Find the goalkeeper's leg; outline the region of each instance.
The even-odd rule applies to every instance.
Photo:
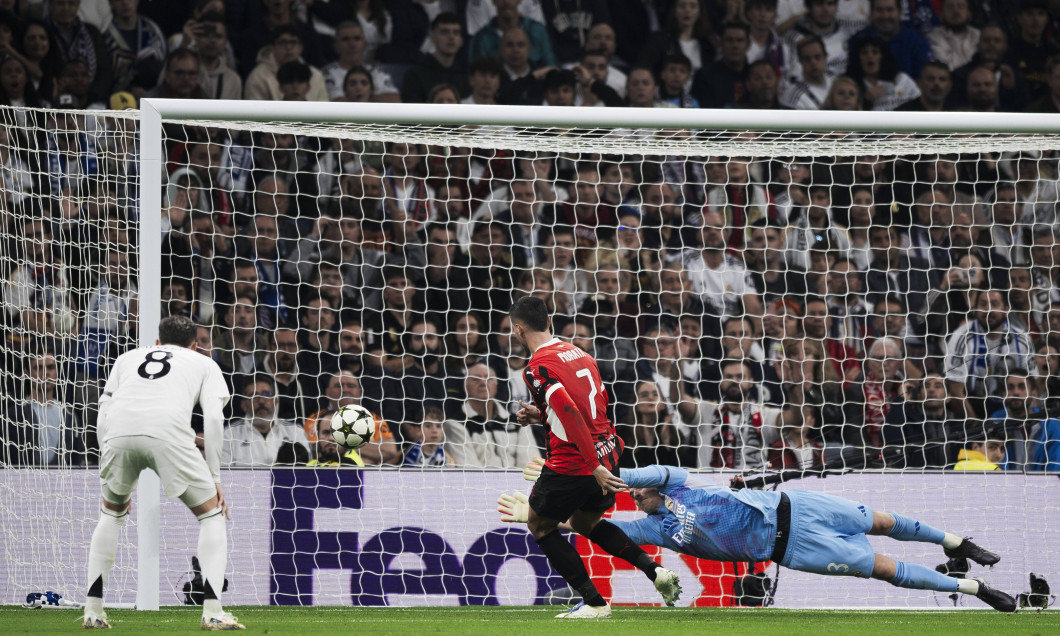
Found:
[[[872,576],[877,579],[884,580],[898,587],[946,592],[956,592],[975,596],[999,611],[1012,612],[1016,610],[1016,603],[1013,597],[992,587],[982,579],[959,579],[945,575],[930,568],[918,564],[898,561],[881,554],[876,554]]]
[[[929,525],[900,514],[873,511],[873,526],[868,534],[883,535],[901,541],[912,541],[932,543],[942,546],[947,556],[953,558],[967,558],[981,565],[993,565],[1000,561],[999,555],[973,543],[968,539],[935,528]]]
[[[86,627],[89,623],[102,622],[102,624],[93,626],[105,626],[106,621],[103,606],[103,592],[105,583],[115,559],[120,529],[128,517],[129,510],[128,503],[116,504],[104,500],[99,520],[92,536],[88,562],[88,576],[89,588],[87,592],[84,616]]]

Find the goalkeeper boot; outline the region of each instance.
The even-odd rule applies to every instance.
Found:
[[[1015,612],[1017,608],[1016,598],[992,587],[983,579],[979,578],[974,579],[979,585],[979,589],[975,596],[996,610],[1003,612]]]
[[[682,591],[677,574],[670,570],[660,567],[656,569],[656,578],[654,582],[655,589],[661,594],[667,606],[674,606]]]
[[[212,631],[244,630],[245,626],[239,623],[232,614],[226,612],[218,616],[208,618],[204,616],[202,619],[202,629]]]
[[[581,602],[576,605],[567,611],[557,615],[556,618],[567,619],[591,619],[610,618],[612,614],[610,605],[606,604],[602,606],[591,606]]]
[[[86,613],[84,617],[82,625],[84,629],[110,629],[111,627],[108,621],[105,613],[99,614],[90,614]]]
[[[981,547],[971,542],[970,538],[966,537],[962,541],[956,548],[944,550],[945,555],[950,558],[966,558],[981,565],[992,566],[1000,561],[1000,556],[996,553]]]

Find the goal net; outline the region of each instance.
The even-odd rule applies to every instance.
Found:
[[[232,389],[225,437],[223,481],[231,509],[228,604],[334,605],[538,604],[567,601],[571,594],[521,525],[500,523],[494,504],[500,492],[530,491],[519,469],[547,445],[543,429],[518,426],[515,413],[532,398],[522,376],[528,353],[512,335],[507,310],[521,296],[538,296],[551,311],[553,330],[597,359],[611,419],[625,444],[621,465],[675,464],[723,482],[740,476],[749,487],[824,491],[974,537],[1004,555],[989,580],[1009,592],[1028,591],[1028,572],[1059,572],[1060,368],[1060,145],[1048,121],[858,118],[830,121],[820,115],[646,111],[416,107],[327,104],[195,104],[147,100],[143,114],[2,109],[4,397],[0,494],[4,603],[50,588],[79,600],[99,495],[94,407],[110,364],[120,352],[153,339],[159,316],[185,314],[200,324],[199,350],[219,363]],[[785,607],[955,607],[966,601],[859,579],[823,580],[763,563],[715,563],[654,549],[651,553],[682,576],[685,605],[774,604]],[[180,502],[159,501],[157,484],[141,488],[107,591],[107,603],[180,604],[194,587],[190,565],[198,529]],[[616,603],[659,603],[642,574],[571,536],[603,594]],[[345,404],[360,404],[376,414],[377,436],[368,446],[350,453],[331,442],[330,415]],[[985,569],[947,561],[937,546],[872,539],[878,552],[976,577]],[[621,494],[612,518],[629,521],[643,515]],[[745,591],[755,571],[768,574],[765,599]]]

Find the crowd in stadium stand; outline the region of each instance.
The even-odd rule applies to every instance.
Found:
[[[230,467],[289,465],[519,467],[544,448],[543,430],[519,427],[513,415],[530,396],[521,377],[528,354],[512,336],[506,309],[522,295],[540,296],[554,313],[554,330],[597,358],[630,466],[663,463],[708,469],[804,469],[824,465],[1060,471],[1060,250],[1058,157],[1040,152],[771,159],[543,154],[167,126],[162,313],[190,315],[200,325],[199,350],[217,360],[233,388],[223,461]],[[142,97],[690,108],[1060,112],[1060,11],[1045,0],[197,0],[0,0],[0,104],[90,111],[133,109]],[[137,271],[128,224],[136,217],[136,188],[93,178],[107,160],[136,181],[135,135],[117,119],[108,135],[96,135],[76,113],[54,116],[47,132],[26,133],[34,114],[7,110],[0,134],[3,193],[3,295],[6,348],[0,465],[89,465],[97,460],[94,405],[112,360],[135,342]],[[345,404],[361,404],[377,415],[377,438],[357,452],[338,448],[331,435],[331,413]]]

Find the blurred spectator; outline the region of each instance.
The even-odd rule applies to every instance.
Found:
[[[919,77],[923,64],[931,58],[931,47],[927,40],[911,26],[907,26],[902,23],[903,8],[900,0],[870,0],[871,11],[870,18],[870,25],[856,34],[849,44],[850,51],[848,69],[854,64],[858,57],[855,51],[856,42],[870,39],[876,42],[885,58],[893,59],[896,65],[895,71],[914,79]]]
[[[885,445],[905,447],[902,456],[888,465],[897,468],[943,468],[953,463],[952,452],[964,436],[966,422],[956,417],[948,405],[948,394],[944,378],[938,372],[927,373],[922,381],[904,381],[900,390],[900,400],[889,408],[883,432]]]
[[[228,28],[221,13],[208,13],[203,15],[194,32],[194,50],[198,53],[200,62],[200,84],[206,97],[212,99],[243,99],[243,81],[239,74],[230,64],[228,51],[229,47]]]
[[[832,193],[830,184],[818,182],[809,186],[809,204],[796,218],[792,219],[792,225],[788,228],[784,247],[786,260],[792,265],[804,270],[809,268],[809,249],[817,243],[826,242],[841,253],[847,253],[850,248],[849,234],[834,220],[832,205]],[[817,179],[831,178],[818,174]]]
[[[109,52],[114,75],[111,92],[128,90],[134,86],[146,91],[154,87],[167,56],[166,40],[159,26],[153,21],[137,13],[139,0],[110,0],[113,19],[103,32],[104,41]]]
[[[78,380],[88,384],[85,404],[94,405],[98,402],[100,386],[113,362],[122,351],[122,345],[135,333],[138,310],[137,305],[138,289],[129,266],[128,254],[120,248],[112,249],[107,253],[94,289],[90,291],[83,308],[84,314],[77,340],[77,352],[74,365],[78,373]],[[95,428],[95,412],[83,416],[86,424]]]
[[[256,299],[248,296],[237,296],[232,304],[224,306],[217,316],[220,332],[214,340],[215,357],[222,368],[238,374],[247,374],[261,368],[267,348],[267,341],[257,331]]]
[[[853,33],[849,26],[838,19],[837,0],[806,0],[804,4],[806,11],[794,24],[784,37],[787,48],[787,60],[800,59],[801,53],[799,43],[806,38],[812,36],[820,39],[824,51],[823,70],[819,71],[834,76],[841,75],[847,69],[847,43]],[[786,69],[787,76],[793,79],[801,79],[806,80],[805,67],[799,68],[789,63]],[[862,3],[856,2],[844,2],[843,5],[857,5]]]
[[[682,259],[688,272],[695,292],[706,305],[712,308],[716,315],[735,316],[745,313],[757,316],[761,316],[761,301],[743,265],[726,251],[726,238],[733,231],[718,211],[708,210],[703,213],[700,234],[701,249],[691,248],[686,249]]]
[[[766,362],[778,362],[783,360],[785,355],[783,347],[786,340],[790,338],[795,338],[801,334],[800,320],[802,312],[800,307],[794,300],[778,298],[765,305],[763,320],[763,337],[761,346],[764,352]],[[779,371],[775,377],[771,379],[779,379]]]
[[[865,285],[869,301],[874,302],[881,296],[895,293],[905,298],[910,312],[921,313],[927,304],[927,293],[932,286],[929,276],[929,263],[902,249],[901,238],[897,227],[893,225],[874,225],[868,229],[871,260],[865,275]]]
[[[967,99],[964,109],[976,112],[997,112],[999,96],[997,80],[994,73],[985,67],[980,67],[969,72],[967,76],[967,83],[965,92]]]
[[[433,53],[424,56],[421,61],[406,72],[401,91],[401,101],[409,103],[426,103],[428,96],[437,84],[449,84],[456,87],[463,95],[468,92],[466,80],[466,61],[457,55],[465,43],[460,20],[454,13],[443,12],[432,21],[430,35],[430,39],[435,49]]]
[[[178,49],[171,52],[167,57],[162,82],[144,94],[144,97],[159,97],[175,99],[193,99],[207,97],[200,83],[200,64],[199,57],[193,52],[188,49]]]
[[[243,29],[233,30],[238,42],[237,50],[238,70],[248,86],[251,84],[251,75],[255,66],[277,55],[276,40],[280,38],[281,29],[291,39],[298,39],[298,53],[291,59],[297,59],[304,54],[306,62],[316,67],[320,65],[324,59],[320,44],[322,40],[315,33],[312,28],[298,20],[295,10],[296,3],[288,0],[261,0],[264,11],[251,11],[252,16]],[[277,61],[272,70],[289,60]],[[247,5],[253,5],[256,0],[248,0]],[[295,44],[288,44],[286,48],[293,48]],[[252,99],[248,93],[247,98]]]
[[[58,364],[54,355],[46,352],[30,356],[25,368],[24,385],[19,393],[21,400],[5,394],[4,422],[0,426],[0,465],[7,467],[34,466],[59,467],[81,466],[85,459],[83,430],[74,411],[59,392]]]
[[[872,110],[894,110],[897,106],[920,96],[920,90],[913,78],[899,68],[897,59],[891,49],[881,37],[872,34],[855,36],[850,42],[847,74],[861,86],[866,107]],[[876,6],[894,5],[897,0],[876,0]]]
[[[1005,444],[1003,440],[985,436],[972,438],[966,441],[958,456],[958,460],[952,469],[956,471],[984,471],[1001,470],[1000,464],[1004,462],[1005,450]],[[995,437],[1000,433],[994,432]]]
[[[588,38],[585,46],[585,50],[604,52],[609,60],[607,69],[606,84],[624,98],[627,75],[615,65],[616,48],[617,44],[615,31],[609,23],[598,23],[590,29]],[[628,65],[623,64],[623,68],[628,68]]]
[[[244,98],[254,100],[279,100],[284,98],[278,76],[279,69],[292,62],[301,62],[305,43],[299,29],[293,26],[279,26],[272,33],[271,47],[263,48],[258,56],[258,63],[247,77],[244,89]],[[328,94],[323,75],[315,66],[309,66],[310,77],[308,91],[306,97],[309,101],[328,101]]]
[[[924,64],[921,75],[917,83],[920,93],[919,98],[910,100],[894,109],[897,111],[905,111],[938,112],[946,110],[952,110],[950,99],[953,87],[950,70],[941,62],[929,61]],[[952,3],[962,3],[968,0],[948,0]]]
[[[87,67],[85,76],[89,82],[88,95],[88,103],[104,101],[111,93],[114,80],[111,60],[104,38],[97,27],[82,22],[77,15],[80,0],[51,0],[48,4],[47,22],[51,30],[52,41],[65,63],[76,58],[82,60]]]
[[[329,374],[323,401],[323,408],[307,418],[302,426],[310,442],[318,441],[314,434],[318,429],[320,420],[331,417],[333,412],[345,406],[358,405],[364,407],[362,387],[357,377],[348,371],[337,371],[334,375]],[[356,451],[364,465],[395,465],[401,463],[401,449],[387,422],[373,412],[375,431],[370,442]]]
[[[257,271],[259,282],[257,289],[259,302],[263,311],[263,327],[267,329],[287,323],[289,306],[281,279],[281,263],[283,259],[278,250],[279,238],[277,217],[266,212],[253,215],[250,226],[245,229],[249,239],[246,256],[253,264]]]
[[[990,425],[1001,428],[1007,441],[1003,467],[1007,470],[1027,472],[1060,470],[1060,421],[1051,416],[1043,407],[1036,393],[1036,377],[1025,369],[1010,366],[1004,379],[1004,407],[990,415]]]
[[[401,335],[411,326],[414,315],[412,299],[416,291],[415,287],[409,280],[404,267],[390,266],[384,268],[381,282],[383,286],[380,307],[365,307],[363,323],[366,334],[365,343],[366,361],[375,366],[400,370],[403,364],[404,347]]]
[[[661,29],[652,33],[640,51],[635,65],[644,67],[655,73],[660,73],[662,61],[672,55],[681,54],[688,59],[693,73],[713,62],[715,55],[713,41],[713,30],[708,13],[702,0],[678,0],[672,3]]]
[[[816,110],[821,108],[827,96],[835,77],[827,64],[827,51],[823,40],[817,35],[808,35],[796,41],[793,46],[794,52],[793,58],[798,59],[800,71],[799,77],[790,77],[783,82],[779,99],[780,104],[788,108],[804,110]]]
[[[455,465],[454,459],[447,450],[444,425],[445,419],[443,411],[439,406],[427,404],[422,410],[422,418],[408,420],[402,424],[403,437],[409,445],[405,452],[401,466],[405,468],[428,467],[434,468],[451,467]]]
[[[822,110],[830,110],[847,111],[864,109],[864,102],[861,84],[844,74],[834,80],[827,96],[821,107]]]
[[[747,55],[750,48],[750,29],[745,23],[725,23],[722,28],[721,35],[720,58],[711,64],[706,64],[694,75],[691,93],[703,108],[733,108],[744,94],[747,69]]]
[[[46,22],[33,18],[22,20],[21,29],[14,33],[8,43],[0,38],[0,53],[21,60],[28,71],[28,79],[40,97],[49,102],[55,97],[53,81],[60,70],[62,61],[59,50],[53,45],[51,32]]]
[[[547,26],[554,54],[560,64],[569,64],[577,61],[592,26],[599,23],[609,23],[612,16],[605,0],[554,0],[550,2],[541,2],[544,18],[543,22]]]
[[[482,316],[487,330],[497,321],[502,313],[507,313],[512,301],[510,296],[514,285],[512,269],[512,258],[501,224],[482,219],[473,226],[470,246],[467,252],[468,272],[470,284],[470,307]]]
[[[468,84],[471,90],[469,95],[460,102],[464,104],[495,105],[500,87],[503,70],[503,66],[499,59],[492,57],[480,57],[472,60],[469,66]]]
[[[1006,60],[1012,67],[1020,69],[1027,77],[1031,98],[1035,99],[1048,93],[1048,75],[1046,71],[1046,64],[1049,59],[1060,53],[1060,49],[1046,32],[1050,25],[1049,6],[1045,0],[1023,0],[1016,15],[1015,36],[1009,42]]]
[[[951,71],[961,67],[971,61],[979,46],[980,30],[971,25],[972,17],[969,0],[942,0],[940,13],[941,25],[928,33],[927,37],[934,59],[948,67]]]
[[[627,80],[626,90],[628,106],[641,108],[664,107],[674,107],[673,103],[656,99],[657,91],[656,82],[651,71],[645,68],[636,67],[630,70]]]
[[[695,430],[699,441],[698,454],[698,466],[741,470],[760,469],[765,467],[769,447],[779,439],[784,417],[780,409],[757,404],[752,401],[753,382],[750,369],[741,359],[725,359],[720,364],[722,376],[720,387],[721,401],[717,403],[703,400],[694,401],[684,397],[677,407],[684,421]]]
[[[978,68],[984,66],[993,71],[999,86],[999,99],[1005,111],[1022,111],[1027,103],[1031,101],[1030,90],[1026,76],[1021,69],[1015,68],[1007,62],[1008,46],[1008,35],[1001,26],[989,24],[982,28],[979,39],[977,51],[969,62],[953,72],[953,103],[960,104],[965,103],[967,99],[966,93],[969,73]]]
[[[602,242],[608,240],[613,234],[617,225],[616,207],[601,201],[600,173],[596,163],[586,162],[577,165],[576,178],[570,188],[570,201],[557,202],[555,209],[556,222],[573,228],[577,239],[577,248],[581,251],[592,249]]]
[[[335,412],[326,412],[316,420],[315,440],[313,444],[313,458],[305,465],[313,467],[338,467],[342,466],[359,467],[364,467],[365,465],[357,450],[341,447],[335,442],[332,427],[332,418]]]
[[[24,61],[18,57],[8,56],[0,64],[0,102],[7,106],[31,108],[44,108],[50,104],[41,96],[30,81],[30,74]],[[12,113],[11,118],[20,127],[27,125],[27,114],[17,113]]]
[[[300,371],[311,378],[316,378],[316,386],[311,382],[307,384],[307,392],[312,393],[314,388],[319,392],[326,384],[326,378],[339,370],[339,352],[335,327],[337,319],[334,308],[324,295],[311,295],[303,299],[299,316],[299,329],[300,335],[298,364]]]
[[[530,63],[530,43],[528,34],[521,29],[509,29],[502,34],[498,49],[500,58],[504,66],[501,85],[505,86],[511,82],[527,77],[535,67]]]
[[[525,347],[512,334],[511,319],[506,314],[500,321],[494,336],[495,346],[491,349],[490,366],[498,376],[499,387],[498,395],[507,397],[509,412],[513,414],[522,408],[520,402],[529,402],[530,393],[522,374],[529,357]]]
[[[483,56],[497,56],[501,49],[501,40],[504,33],[513,29],[522,30],[527,34],[530,44],[529,62],[535,66],[555,66],[557,62],[552,50],[548,32],[544,24],[521,13],[519,0],[493,0],[497,15],[471,36],[468,53],[471,61]]]
[[[578,83],[578,92],[574,106],[623,106],[624,102],[616,91],[606,84],[607,73],[609,59],[604,51],[585,50],[582,55],[580,63],[572,68]]]
[[[57,252],[53,250],[51,225],[43,220],[31,218],[24,223],[21,233],[22,245],[14,262],[9,265],[11,269],[4,288],[3,304],[12,322],[26,332],[39,336],[64,338],[73,334],[77,324],[67,268]]]
[[[776,74],[787,73],[787,64],[783,42],[774,27],[777,15],[777,0],[745,0],[744,9],[745,15],[750,28],[750,47],[748,51],[748,62],[752,63],[762,60],[768,62],[773,68]]]
[[[678,53],[663,58],[659,65],[659,75],[660,81],[658,89],[658,99],[683,108],[700,108],[699,102],[689,94],[688,89],[691,83],[692,68],[689,59],[682,54]]]
[[[266,468],[275,464],[281,447],[286,443],[302,445],[308,455],[309,441],[302,427],[292,421],[279,418],[277,414],[277,400],[274,381],[268,376],[257,374],[245,389],[245,394],[240,397],[242,410],[245,415],[241,421],[233,422],[226,427],[222,451],[222,465],[227,468]]]
[[[405,353],[400,359],[403,366],[399,367],[396,363],[386,370],[382,385],[382,414],[387,421],[404,424],[412,419],[417,410],[427,403],[444,404],[448,396],[444,363],[445,355],[445,344],[435,324],[422,318],[416,318],[402,339],[405,343]]]
[[[865,354],[865,339],[868,329],[868,317],[869,311],[862,294],[863,286],[861,275],[846,257],[837,257],[830,267],[826,282],[826,299],[831,317],[830,337],[842,343],[860,357]]]
[[[808,291],[805,268],[788,262],[785,258],[784,232],[774,224],[766,222],[757,224],[749,229],[749,241],[743,257],[755,290],[760,290],[764,303],[770,303],[782,299],[803,299]],[[789,230],[789,237],[792,232],[797,230]]]
[[[1048,60],[1045,67],[1045,72],[1048,84],[1048,90],[1042,96],[1030,103],[1026,110],[1027,112],[1060,113],[1060,58],[1054,57]]]
[[[476,33],[491,22],[498,14],[498,8],[492,0],[469,0],[466,4],[464,17],[468,28],[471,33]],[[542,8],[542,0],[519,0],[518,5],[518,10],[520,14],[543,24],[546,22]]]
[[[381,68],[365,64],[367,44],[363,26],[357,21],[343,21],[335,27],[334,52],[337,58],[321,69],[326,85],[329,98],[333,101],[343,97],[350,101],[369,101],[364,99],[355,99],[348,94],[349,73],[356,68],[368,70],[373,101],[390,102],[400,102],[400,95],[391,75]]]
[[[300,353],[297,331],[286,327],[278,327],[272,331],[268,350],[261,367],[255,370],[269,375],[276,383],[277,401],[277,414],[281,419],[297,421],[302,421],[307,415],[307,403],[315,403],[316,395],[316,384],[299,366],[298,361]],[[311,380],[307,385],[306,380]]]
[[[1047,343],[1039,345],[1036,355],[1036,363],[1041,387],[1040,394],[1048,412],[1053,413],[1058,412],[1057,408],[1060,403],[1060,347]],[[1051,334],[1060,332],[1060,303],[1054,303],[1050,309],[1049,325]],[[1056,343],[1056,337],[1049,339]]]
[[[676,466],[683,465],[677,453],[681,442],[676,427],[672,422],[673,417],[661,395],[658,385],[653,381],[643,380],[636,384],[635,405],[629,411],[630,415],[627,421],[618,425],[617,429],[628,450],[622,454],[621,465],[628,467],[642,467],[656,464]]]
[[[904,352],[899,342],[890,338],[882,338],[875,341],[869,349],[864,363],[864,372],[845,387],[844,396],[845,427],[842,434],[843,442],[850,446],[879,448],[883,446],[883,428],[890,410],[895,406],[891,403],[901,395],[901,384],[904,379],[902,372]]]
[[[386,3],[381,0],[357,0],[354,4],[354,10],[356,19],[362,27],[366,45],[364,59],[370,63],[376,61],[376,54],[378,49],[391,41],[393,37],[394,23],[391,15],[386,7]]]
[[[497,400],[497,377],[486,362],[477,362],[468,368],[464,384],[464,390],[467,397],[461,409],[459,419],[450,419],[445,422],[445,439],[454,464],[458,467],[499,468],[517,468],[525,465],[531,458],[540,452],[528,427],[521,426],[511,418],[508,408]]]
[[[1002,291],[994,289],[980,293],[970,321],[955,330],[946,343],[945,372],[951,395],[965,402],[965,417],[984,417],[996,407],[998,393],[1005,370],[1019,369],[1036,371],[1033,361],[1033,347],[1028,334],[1012,326],[1007,319],[1009,307],[1006,295]]]
[[[835,377],[850,381],[857,377],[861,372],[861,365],[857,353],[849,348],[842,342],[831,337],[832,328],[832,319],[825,299],[818,296],[809,296],[805,304],[803,323],[803,329],[806,338],[817,342],[825,355],[826,363],[830,365]]]
[[[726,245],[730,250],[737,251],[742,250],[746,241],[748,229],[760,221],[780,222],[778,212],[771,194],[755,177],[756,171],[751,158],[741,157],[730,157],[724,164],[724,181],[707,192],[707,204],[705,209],[723,214],[726,232]]]

